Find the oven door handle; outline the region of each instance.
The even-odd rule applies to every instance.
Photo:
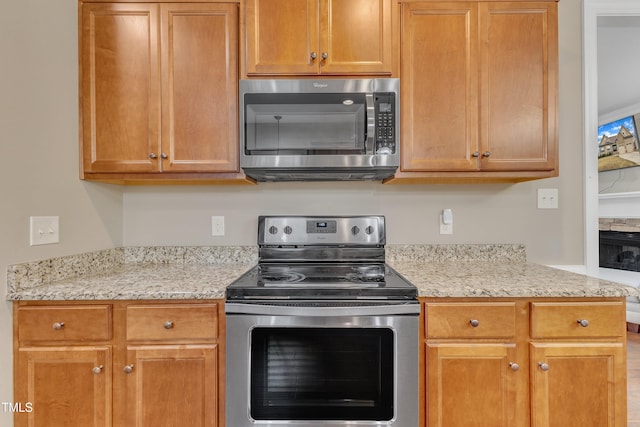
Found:
[[[273,303],[249,303],[225,302],[225,312],[228,314],[242,314],[263,315],[286,316],[317,317],[339,317],[395,315],[418,315],[420,312],[420,304],[416,301],[398,304],[360,305],[348,305],[343,302],[334,306],[328,305],[301,304],[291,305],[285,303],[281,304]]]

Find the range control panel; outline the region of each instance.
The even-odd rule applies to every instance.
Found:
[[[376,246],[385,244],[385,221],[383,216],[354,216],[340,217],[332,216],[322,217],[300,216],[260,216],[258,226],[258,245],[314,245],[318,244],[335,245],[367,245]]]

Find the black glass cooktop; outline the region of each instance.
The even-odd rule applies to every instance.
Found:
[[[235,300],[252,299],[363,299],[416,299],[418,289],[385,263],[315,263],[286,264],[278,263],[261,263],[243,275],[227,288],[227,299]]]

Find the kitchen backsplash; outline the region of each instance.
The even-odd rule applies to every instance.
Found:
[[[499,262],[526,262],[526,250],[524,245],[518,244],[453,244],[449,245],[387,245],[385,254],[387,261],[427,261],[431,262],[460,261]]]

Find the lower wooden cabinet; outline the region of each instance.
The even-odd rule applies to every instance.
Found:
[[[515,344],[511,343],[426,343],[427,358],[427,388],[428,392],[427,415],[429,426],[464,427],[509,426],[521,425],[516,422],[518,414],[522,415],[523,411],[515,405],[518,385],[527,374],[509,366],[517,366],[514,361],[517,357]]]
[[[14,400],[27,409],[14,414],[15,427],[102,426],[147,426],[176,425],[214,427],[224,425],[224,301],[151,302],[123,301],[93,303],[77,302],[14,302]]]
[[[626,352],[623,343],[577,343],[532,343],[531,348],[532,427],[554,426],[615,427],[627,427],[626,406],[622,403],[626,402],[625,356]]]
[[[624,301],[572,302],[568,301],[542,302],[531,303],[531,327],[530,360],[532,407],[532,427],[574,425],[584,427],[627,427],[626,401],[627,397],[626,376],[626,317]]]
[[[85,346],[71,346],[29,347],[20,348],[17,353],[15,376],[14,402],[19,403],[24,412],[15,412],[15,426],[43,427],[58,426],[93,426],[98,427],[111,426],[111,395],[112,391],[111,372],[111,347]]]
[[[461,299],[423,298],[423,353],[421,357],[423,371],[421,397],[424,409],[421,425],[431,427],[542,427],[565,426],[598,427],[626,427],[626,353],[625,308],[623,299],[497,299],[479,303],[477,299]]]
[[[132,346],[127,348],[127,361],[130,363],[123,368],[126,377],[127,413],[127,426],[177,426],[181,425],[211,427],[222,425],[217,422],[218,410],[217,364],[218,358],[216,345],[180,345],[176,346]]]

